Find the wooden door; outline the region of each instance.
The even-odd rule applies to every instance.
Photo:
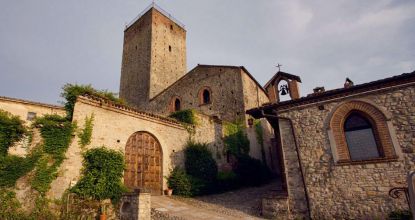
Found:
[[[124,184],[131,189],[138,189],[136,188],[150,190],[153,195],[160,195],[162,192],[162,154],[160,145],[157,139],[151,134],[147,132],[137,132],[132,135],[129,138],[126,145],[125,152],[126,168],[124,174]]]

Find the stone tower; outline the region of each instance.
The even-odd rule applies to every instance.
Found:
[[[127,26],[124,32],[124,39],[120,87],[120,98],[124,99],[130,105],[140,109],[145,109],[150,100],[176,81],[186,73],[186,31],[183,25],[155,4],[153,4]]]

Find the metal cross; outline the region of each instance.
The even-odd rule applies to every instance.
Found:
[[[280,67],[281,69],[282,65],[278,63],[276,66],[277,67],[279,72],[280,72]]]

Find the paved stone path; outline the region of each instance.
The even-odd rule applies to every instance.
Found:
[[[151,201],[151,205],[152,209],[164,217],[157,217],[153,216],[153,219],[189,219],[193,220],[200,219],[227,219],[231,220],[242,219],[263,219],[260,215],[260,208],[262,196],[270,191],[279,187],[275,182],[261,187],[254,187],[241,189],[220,194],[211,195],[192,198],[186,198],[174,196],[170,197],[162,196],[152,196]]]

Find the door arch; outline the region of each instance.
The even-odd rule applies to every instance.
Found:
[[[126,168],[124,172],[124,183],[127,188],[132,189],[143,189],[150,190],[152,195],[160,195],[162,192],[162,152],[160,143],[155,136],[148,132],[142,131],[133,133],[128,139],[125,149],[125,154]]]

